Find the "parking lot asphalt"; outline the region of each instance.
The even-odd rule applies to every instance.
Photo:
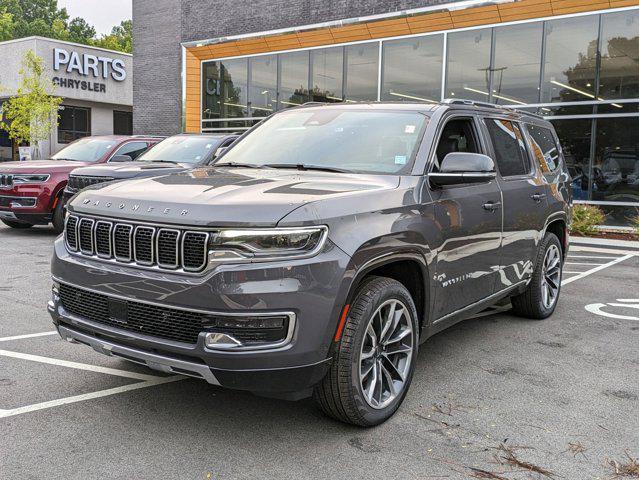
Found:
[[[119,359],[101,356],[85,346],[68,344],[55,335],[45,306],[50,294],[49,261],[55,236],[47,227],[18,232],[0,225],[0,479],[236,479],[365,478],[369,479],[430,478],[533,478],[594,479],[615,478],[614,460],[620,468],[629,461],[624,452],[639,458],[639,256],[613,250],[573,249],[566,265],[562,295],[555,314],[547,321],[530,321],[511,316],[507,309],[491,311],[462,323],[428,340],[421,348],[416,373],[406,401],[394,417],[381,426],[366,430],[341,424],[319,414],[310,400],[285,402],[217,388],[198,380],[160,374]]]

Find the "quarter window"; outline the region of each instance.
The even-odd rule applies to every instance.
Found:
[[[524,140],[521,132],[518,126],[507,120],[495,119],[485,119],[486,123],[493,147],[495,155],[495,161],[503,178],[505,177],[528,174],[530,170]]]
[[[553,135],[549,129],[532,125],[526,125],[531,138],[532,144],[532,149],[536,159],[539,164],[541,169],[545,174],[555,170],[558,166],[559,160],[558,148]]]

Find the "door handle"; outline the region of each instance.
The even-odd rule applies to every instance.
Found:
[[[530,196],[535,202],[539,202],[547,197],[545,193],[535,193]]]
[[[501,206],[501,202],[490,202],[483,204],[483,206],[484,209],[492,212],[500,208]]]

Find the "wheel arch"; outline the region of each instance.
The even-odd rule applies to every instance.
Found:
[[[547,220],[546,225],[544,229],[544,235],[549,232],[555,234],[558,238],[560,242],[562,250],[562,255],[565,259],[568,251],[568,242],[569,238],[568,231],[568,223],[566,218],[561,211],[559,215],[555,215],[551,217]]]

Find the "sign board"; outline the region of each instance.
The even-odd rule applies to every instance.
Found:
[[[19,149],[19,160],[22,161],[28,161],[32,160],[32,154],[31,147],[27,146],[23,147],[24,146],[20,146]]]
[[[78,79],[67,76],[53,76],[53,83],[59,87],[98,93],[106,93],[108,81],[122,82],[128,77],[124,60],[107,56],[100,56],[57,47],[53,51],[53,70],[57,72],[61,71],[67,74],[79,75],[85,79]]]

